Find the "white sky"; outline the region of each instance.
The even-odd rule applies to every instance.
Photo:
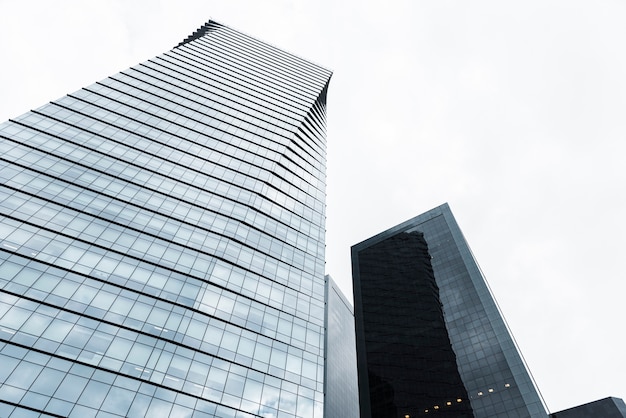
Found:
[[[211,18],[333,69],[328,99],[328,153],[327,270],[351,299],[350,246],[446,201],[452,209],[485,274],[552,412],[608,396],[626,397],[626,338],[624,334],[626,239],[625,157],[626,147],[626,3],[617,0],[587,1],[574,0],[478,1],[230,0],[176,1],[78,0],[34,1],[0,0],[0,120],[8,119],[170,49]]]

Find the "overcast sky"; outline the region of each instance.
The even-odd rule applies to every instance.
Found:
[[[0,120],[11,118],[170,49],[211,18],[334,70],[328,96],[327,269],[351,300],[350,246],[442,203],[449,202],[552,412],[608,396],[626,397],[625,272],[626,254],[626,163],[626,4],[622,1],[496,1],[404,1],[300,0],[250,1],[0,0]]]

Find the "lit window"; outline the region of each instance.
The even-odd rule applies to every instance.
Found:
[[[483,394],[483,392],[478,392],[478,396],[482,396]]]
[[[451,401],[447,401],[446,404],[448,406],[449,406],[453,403]]]
[[[504,385],[506,388],[510,387],[510,385],[511,384],[507,383]]]
[[[462,402],[462,399],[461,398],[457,398],[456,402],[458,403]]]
[[[493,388],[489,388],[488,391],[489,392],[491,393],[495,390]]]
[[[440,406],[436,405],[434,407],[435,410],[439,409],[439,407]]]

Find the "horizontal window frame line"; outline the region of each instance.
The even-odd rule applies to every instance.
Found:
[[[317,114],[321,112],[320,105],[318,100],[311,108],[302,122],[298,129],[306,128],[310,130],[313,138],[319,141],[321,138],[325,138],[326,125],[323,121],[319,114]],[[323,144],[315,144],[322,148],[326,148],[325,140]]]
[[[274,283],[297,292],[299,291],[288,285],[284,284],[241,266],[228,261],[218,256],[201,249],[194,248],[190,246],[164,237],[152,232],[146,231],[140,229],[121,222],[108,219],[105,217],[86,212],[71,206],[53,201],[52,199],[39,196],[37,194],[19,189],[10,185],[2,184],[0,186],[31,197],[32,198],[58,206],[84,216],[102,221],[109,224],[113,224],[130,231],[135,232],[142,236],[148,236],[156,239],[162,242],[173,244],[182,248],[211,257],[235,266],[252,273],[258,276],[266,278]],[[234,242],[245,248],[258,252],[264,256],[302,272],[306,274],[311,274],[304,270],[255,247],[236,238],[198,226],[186,221],[179,220],[170,216],[163,215],[156,211],[148,208],[145,208],[140,205],[118,199],[102,193],[98,193],[91,189],[73,184],[67,181],[41,172],[37,170],[33,170],[20,164],[13,164],[31,171],[45,175],[56,180],[87,190],[93,193],[100,194],[117,202],[123,203],[159,215],[175,220],[179,223],[199,229],[211,235]],[[297,249],[296,247],[274,237],[276,239],[290,247]],[[0,160],[7,162],[4,158],[0,157]],[[317,255],[313,257],[321,261]],[[187,275],[186,273],[179,273]]]
[[[293,102],[302,104],[307,106],[310,99],[314,100],[316,96],[316,90],[315,86],[296,86],[292,85],[295,76],[287,77],[283,80],[276,79],[273,71],[277,67],[267,65],[266,68],[247,68],[246,64],[251,66],[250,62],[246,62],[243,57],[229,56],[223,53],[223,49],[214,48],[216,45],[211,43],[206,40],[200,40],[197,42],[188,44],[176,50],[177,52],[181,51],[200,59],[207,57],[213,61],[206,61],[207,67],[228,75],[230,77],[241,81],[246,80],[250,80],[254,86],[260,89],[270,91]],[[222,48],[225,42],[220,42]],[[275,79],[266,78],[268,75]],[[228,52],[233,53],[234,49]],[[266,64],[273,64],[271,61]],[[304,100],[301,96],[305,96]]]
[[[136,203],[121,199],[119,197],[78,184],[24,164],[0,157],[0,160],[23,169],[76,187],[107,198],[113,201],[120,202],[143,210],[207,232],[235,242],[247,248],[258,252],[270,258],[286,264],[298,270],[306,273],[306,271],[265,251],[259,249],[233,236],[229,236],[221,232],[214,231],[199,225],[164,214]],[[69,159],[63,158],[49,152],[36,149],[35,147],[18,142],[13,139],[0,135],[0,138],[16,143],[20,146],[29,148],[58,159],[109,177],[136,186],[142,190],[146,190],[174,201],[178,201],[212,214],[221,216],[243,225],[259,233],[274,239],[297,251],[315,258],[319,257],[300,248],[273,234],[264,231],[244,220],[238,219],[215,210],[203,207],[199,204],[178,198],[152,188],[142,186],[123,178],[105,173],[101,170],[95,169]],[[60,205],[80,213],[116,224],[135,231],[186,247],[187,246],[161,237],[150,232],[140,231],[133,227],[95,215],[87,213],[75,208],[65,205]],[[235,201],[235,202],[267,217],[273,220],[289,229],[294,230],[301,235],[305,235],[287,224],[270,216],[250,205]],[[34,195],[31,192],[19,191],[43,200],[50,201],[49,199]],[[228,201],[233,201],[216,193],[212,193]]]
[[[267,62],[263,64],[265,68],[252,69],[245,67],[251,63],[240,57],[235,57],[224,54],[224,45],[217,45],[201,40],[199,42],[187,44],[185,47],[177,49],[177,52],[182,52],[189,57],[197,57],[193,61],[206,61],[207,68],[224,75],[229,79],[233,79],[241,81],[250,81],[250,85],[263,91],[269,91],[275,95],[279,95],[290,102],[308,106],[310,101],[315,99],[318,93],[319,86],[294,85],[294,80],[303,81],[303,77],[299,75],[293,75],[280,80],[276,78],[276,67]]]
[[[275,100],[282,103],[289,103],[296,109],[304,113],[310,105],[306,102],[295,95],[290,96],[279,90],[273,90],[271,85],[264,83],[247,82],[245,78],[238,74],[232,74],[219,69],[221,68],[228,68],[221,65],[215,65],[212,63],[206,64],[196,49],[186,45],[180,48],[168,51],[158,58],[166,56],[205,71],[220,74],[222,78],[246,91],[254,92],[257,95]]]
[[[317,120],[319,125],[325,129],[327,128],[326,112],[327,110],[326,100],[325,99],[328,87],[328,83],[324,88],[324,89],[320,94],[315,103],[311,108],[312,111]]]
[[[197,38],[197,42],[189,43],[192,45],[201,44],[205,45],[218,46],[229,53],[234,56],[236,61],[243,62],[252,67],[262,70],[260,66],[264,59],[273,64],[275,74],[285,79],[292,79],[299,75],[301,84],[307,86],[312,90],[316,89],[315,84],[322,84],[331,74],[321,74],[311,70],[320,66],[293,54],[282,50],[262,41],[256,41],[257,45],[253,46],[250,42],[241,38],[241,36],[235,36],[227,31],[216,31],[209,36]],[[301,74],[307,75],[303,78]],[[234,45],[236,48],[230,47]]]
[[[201,278],[197,276],[179,271],[175,268],[162,265],[152,261],[144,259],[134,255],[117,250],[109,248],[101,244],[96,243],[64,233],[61,233],[50,228],[36,224],[32,222],[23,220],[14,216],[5,214],[4,217],[56,235],[71,239],[89,246],[93,246],[102,250],[109,251],[115,254],[130,258],[139,262],[148,264],[154,266],[191,278],[200,282],[209,284],[235,295],[237,295],[252,301],[257,302],[267,307],[283,312],[288,313],[269,304],[257,300],[252,297],[239,293],[223,285],[207,280]],[[253,271],[245,267],[241,266],[221,257],[204,252],[202,253],[212,258],[238,268],[252,274],[263,278],[284,288],[289,289],[299,294],[304,292]],[[110,223],[124,228],[129,228],[120,223],[106,220]],[[292,315],[309,323],[310,321],[297,315]],[[191,249],[197,252],[202,251]],[[141,232],[147,236],[149,234]],[[3,186],[9,188],[14,189],[8,186]],[[75,209],[69,208],[78,212]],[[57,264],[50,264],[55,266]],[[314,298],[311,294],[310,297]]]
[[[153,299],[164,304],[190,311],[232,326],[241,330],[247,331],[277,343],[297,348],[313,355],[318,356],[320,355],[285,342],[275,337],[271,337],[262,333],[228,321],[217,316],[203,312],[201,310],[158,296],[151,295],[128,287],[83,273],[74,271],[49,262],[40,260],[0,247],[0,252],[6,253],[15,256],[73,274],[81,276],[85,278],[139,295]],[[118,327],[163,341],[170,342],[177,345],[197,352],[215,357],[225,361],[235,363],[235,361],[228,360],[217,355],[209,354],[199,349],[191,347],[171,339],[165,338],[160,335],[155,335],[120,324],[79,312],[47,302],[42,301],[31,297],[0,288],[0,292],[41,304],[80,316]],[[269,307],[275,310],[306,322],[310,322],[289,313],[273,307]],[[252,367],[237,363],[237,364],[252,370]],[[313,324],[323,329],[325,327]],[[235,293],[226,289],[229,293]],[[319,347],[321,351],[325,347]],[[175,311],[172,308],[170,312]],[[263,303],[256,301],[263,305]],[[68,298],[69,301],[73,300]]]
[[[65,416],[56,414],[55,413],[47,412],[43,410],[10,401],[8,401],[4,399],[0,399],[0,403],[2,403],[23,409],[25,409],[47,416],[58,418],[66,418]],[[6,342],[6,344],[10,344],[10,342]]]
[[[250,141],[220,128],[211,126],[199,120],[180,113],[138,97],[121,90],[116,89],[108,85],[99,82],[95,84],[99,84],[101,86],[133,98],[149,105],[159,108],[168,112],[185,118],[210,128],[236,137],[248,142]],[[155,114],[128,104],[123,101],[109,97],[99,92],[93,91],[86,87],[81,90],[94,94],[142,113],[174,125],[180,126],[188,130],[207,136],[206,134],[197,131],[197,130],[189,128],[176,122],[162,117]],[[164,130],[137,120],[128,116],[94,103],[89,102],[83,98],[70,94],[66,95],[72,98],[89,104],[107,111],[111,113],[137,122],[145,126],[149,126],[154,129]],[[272,142],[278,146],[289,150],[299,157],[315,171],[321,172],[321,170],[314,164],[308,161],[295,151],[287,144],[282,144],[266,137],[261,137],[264,139]],[[296,166],[311,176],[316,177],[315,174],[300,163],[288,157],[289,160]],[[235,126],[218,118],[214,118],[222,123],[235,127],[256,136],[253,132]],[[286,167],[282,167],[294,175],[309,184],[306,180],[292,170]],[[255,145],[268,150],[277,154],[280,152],[254,142]],[[305,153],[317,161],[317,159],[310,153],[299,146]],[[73,109],[67,109],[83,115],[83,113]],[[101,121],[113,126],[109,121]],[[50,103],[65,107],[54,102]],[[88,115],[84,115],[93,119],[95,118]],[[291,139],[283,136],[284,139],[289,140]],[[121,82],[118,79],[113,79],[117,82]],[[183,139],[188,141],[185,137]],[[290,140],[293,143],[293,139]]]
[[[172,133],[162,128],[150,125],[121,113],[107,108],[101,105],[87,101],[85,98],[78,97],[72,94],[66,96],[121,117],[170,135],[192,143],[199,146],[204,146],[197,142]],[[87,88],[83,88],[84,91],[104,98],[150,116],[199,134],[203,136],[207,136],[206,134],[153,114],[137,108],[121,101],[110,98],[98,92],[95,92]],[[116,125],[108,121],[99,119],[95,117],[57,102],[50,102],[49,104],[60,107],[64,109],[115,128],[120,129],[148,140],[163,144],[163,143]],[[304,183],[321,192],[319,188],[305,179],[297,173],[277,160],[273,160],[217,138],[212,138],[221,143],[228,145],[272,162],[278,165],[287,172],[299,179]],[[31,112],[66,124],[91,133],[93,132],[68,123],[48,115],[38,110],[32,110]],[[283,177],[271,171],[270,173],[293,186],[309,196],[314,197],[309,193]],[[290,158],[286,157],[291,162],[300,169],[312,177],[320,178],[313,173],[294,161]],[[239,136],[211,126],[211,128],[226,134],[233,136],[250,143],[250,141]],[[279,152],[258,144],[253,144],[268,151],[285,157],[285,154],[280,154]],[[269,172],[269,170],[236,157],[228,156],[258,167],[263,170]],[[278,145],[284,147],[297,155],[288,145],[284,145],[274,142]],[[115,91],[119,91],[104,84],[96,83]],[[151,103],[128,94],[124,93],[132,97],[152,105]],[[95,133],[94,134],[104,138],[102,135]],[[316,170],[323,174],[317,167]],[[203,159],[205,161],[211,162],[210,160]],[[186,116],[173,112],[184,117]],[[161,107],[161,108],[169,111],[168,109]],[[219,152],[223,155],[229,155]],[[313,167],[313,164],[307,163]],[[173,148],[169,145],[168,148]]]
[[[124,178],[106,173],[101,170],[90,167],[83,164],[34,147],[12,139],[0,134],[0,138],[2,138],[45,154],[76,165],[97,173],[120,180],[124,182],[165,197],[171,200],[183,202],[188,205],[202,210],[212,214],[221,216],[246,226],[253,230],[270,237],[295,249],[299,249],[296,246],[279,237],[260,229],[256,226],[244,220],[236,218],[232,216],[224,214],[216,210],[204,207],[196,203],[176,197],[150,187],[140,185],[134,182]],[[247,247],[254,248],[235,238],[194,224],[185,220],[181,220],[169,215],[162,214],[155,210],[147,208],[135,203],[123,200],[118,197],[83,186],[58,177],[34,168],[8,160],[1,156],[0,159],[10,164],[15,164],[23,168],[55,179],[75,186],[120,202],[154,213],[190,226],[200,228],[204,230],[238,242]],[[64,141],[106,156],[135,167],[157,174],[154,170],[149,170],[136,164],[107,155],[91,148],[87,148],[75,142],[28,125],[20,124],[20,125],[44,134]],[[233,199],[211,191],[208,192],[225,200],[248,208],[274,221],[288,229],[295,229],[285,222],[272,216],[260,210],[252,205],[234,200]],[[255,194],[263,198],[260,194],[243,187],[226,182],[231,185]],[[268,199],[265,199],[276,205],[294,214],[283,206]],[[308,206],[303,204],[303,206],[308,208],[321,215],[324,214],[314,210]],[[313,225],[312,222],[300,215],[295,214]],[[272,254],[259,251],[266,255],[276,259]],[[191,187],[195,187],[187,182],[180,182]],[[168,176],[163,176],[169,179],[176,180]],[[137,150],[134,146],[129,148]],[[67,124],[69,127],[74,125]],[[219,180],[217,177],[210,176]],[[302,233],[296,230],[298,234]]]
[[[222,77],[217,73],[212,73],[209,68],[204,68],[203,66],[189,63],[181,58],[184,56],[177,51],[174,55],[164,54],[147,61],[169,69],[170,67],[159,63],[161,61],[165,62],[172,66],[184,69],[188,72],[209,80],[219,85],[213,87],[225,86],[246,94],[258,100],[259,102],[250,101],[264,107],[268,108],[267,104],[287,112],[297,115],[299,120],[307,110],[306,106],[296,107],[294,106],[290,107],[289,103],[285,101],[281,101],[274,97],[265,95],[261,92],[251,89],[247,89],[245,84],[235,82]],[[220,76],[224,81],[219,80]],[[177,72],[182,74],[181,70]],[[219,89],[224,90],[224,88]]]
[[[128,92],[103,83],[99,80],[96,84],[125,95],[153,106],[167,111],[174,114],[185,117],[195,122],[200,123],[205,126],[209,126],[214,129],[223,130],[220,128],[216,128],[205,123],[197,119],[172,110],[167,107],[160,105],[139,97]],[[118,79],[113,76],[107,78],[118,83],[128,86],[158,98],[193,111],[200,113],[195,109],[188,106],[176,103],[169,99]],[[291,137],[276,133],[273,133],[285,139],[299,148],[314,161],[319,161],[319,158],[325,158],[322,154],[305,141],[303,141],[318,157],[314,155],[295,141]],[[126,106],[173,124],[176,123],[169,120],[137,108],[121,101],[104,95],[99,92],[93,91],[88,87],[81,89],[105,98],[114,102],[122,104]],[[294,154],[299,156],[308,164],[320,171],[316,164],[312,164],[297,153],[287,144],[284,145],[269,138],[263,137],[265,139],[271,141],[281,147],[284,147],[291,150]],[[220,122],[255,135],[253,132],[225,121],[219,117],[211,117]],[[302,125],[306,123],[310,110],[300,125],[294,127],[294,131],[290,131],[292,135],[303,130]],[[299,163],[290,158],[289,159],[291,162],[310,174],[315,175]],[[231,115],[227,115],[239,121],[248,123],[258,128],[265,129],[260,126]],[[77,100],[86,101],[70,94],[68,96]],[[169,92],[179,97],[183,97],[175,93]],[[92,103],[93,106],[102,107]],[[148,81],[140,80],[148,84]],[[112,113],[117,114],[118,113],[110,110]],[[308,139],[311,135],[305,135]]]
[[[162,57],[156,57],[167,63],[175,67],[182,68],[186,68],[184,69],[190,72],[190,73],[202,76],[200,73],[190,68],[181,66],[181,65],[171,61],[167,60]],[[303,122],[307,115],[310,109],[304,109],[298,119],[297,119],[299,123],[303,123]],[[148,61],[151,63],[177,72],[182,74],[182,72],[161,64],[155,61]],[[295,164],[303,170],[309,172],[308,170],[301,166],[301,164]],[[204,77],[209,79],[214,82],[218,82],[207,76],[203,76]],[[302,148],[302,146],[299,146],[304,152],[310,155],[310,153]],[[299,154],[295,152],[288,146],[294,154],[299,155]],[[315,166],[311,164],[312,167],[319,171]],[[216,87],[215,85],[211,84],[212,87]],[[238,91],[243,92],[243,89]],[[191,76],[187,77],[195,78]],[[218,129],[217,127],[213,129]],[[311,148],[310,144],[306,144],[310,146]],[[316,150],[315,152],[319,154]],[[214,75],[211,76],[215,77]],[[152,67],[147,67],[150,68]],[[268,106],[263,106],[266,107]]]
[[[32,222],[23,220],[10,215],[3,215],[4,217],[20,223],[25,224],[38,229],[82,243],[88,246],[93,246],[102,250],[109,251],[115,254],[130,258],[139,262],[144,263],[188,277],[198,281],[202,283],[206,283],[219,288],[232,294],[238,295],[249,300],[259,303],[267,307],[289,314],[269,304],[257,300],[252,297],[234,291],[223,285],[206,280],[191,274],[179,271],[175,268],[170,267],[117,250],[112,249],[100,244],[96,243],[64,233],[61,233],[50,228],[39,225]],[[279,282],[271,278],[236,264],[228,260],[211,254],[205,253],[214,259],[221,261],[229,265],[233,266],[274,283],[281,287],[292,290],[298,294],[305,292]],[[124,227],[124,225],[110,220],[109,222],[118,226]],[[297,315],[293,315],[309,323],[311,321]],[[315,300],[315,296],[306,294]]]
[[[94,84],[100,85],[112,90],[162,109],[174,114],[185,117],[196,122],[206,125],[206,123],[195,118],[170,109],[170,108],[137,96],[129,92],[98,81]],[[153,97],[164,100],[177,106],[180,106],[197,113],[201,113],[198,109],[171,100],[156,93],[148,91],[138,86],[116,78],[116,74],[107,78],[108,79],[148,94]],[[261,129],[266,129],[255,123],[246,121],[236,116],[228,114],[197,102],[191,99],[182,96],[176,93],[166,90],[168,92],[198,104],[200,106],[204,106],[221,113],[223,115],[231,117],[238,121],[247,123]],[[227,125],[235,127],[255,135],[252,131],[238,126],[226,121],[222,117],[216,116],[212,116],[211,118]],[[135,107],[117,99],[102,95],[101,93],[93,91],[87,86],[82,89],[91,93],[106,97],[111,100],[136,109]],[[274,134],[279,136],[286,140],[291,139],[287,136],[279,133],[273,132]],[[268,140],[280,146],[284,146],[280,142],[264,137],[264,139]],[[271,125],[283,130],[287,130],[275,124],[268,122]],[[121,73],[136,80],[136,78],[123,72]],[[223,106],[236,110],[230,106],[224,104]],[[138,80],[148,84],[151,84],[145,80]],[[299,125],[293,125],[295,131]],[[137,109],[142,112],[146,110]],[[161,119],[169,121],[169,120],[161,118]],[[71,93],[69,96],[73,97]],[[153,114],[150,115],[157,117]]]
[[[31,145],[25,144],[0,133],[0,137],[7,140],[20,145],[54,157],[60,160],[65,161],[109,177],[114,178],[135,186],[166,197],[170,199],[180,201],[208,212],[224,216],[234,221],[239,222],[256,230],[271,236],[283,242],[283,240],[270,234],[264,232],[244,221],[221,213],[213,209],[205,208],[198,204],[187,200],[184,200],[147,186],[143,186],[133,181],[114,175],[105,172],[53,153],[35,148]],[[85,147],[72,141],[55,134],[51,134],[43,130],[21,122],[13,122],[24,127],[78,146],[114,159],[118,161],[143,170],[160,175],[171,180],[177,180],[168,176],[164,176],[154,171],[119,158],[108,155],[94,149]],[[268,218],[289,229],[295,229],[286,222],[249,204],[238,201],[218,193],[201,189],[188,182],[179,182],[188,186],[206,193],[210,193],[224,200],[239,205],[244,206]],[[308,224],[315,225],[313,222],[303,216],[296,213],[273,201],[267,199],[259,193],[232,183],[223,181],[230,185],[249,192],[278,206],[293,215],[307,222]],[[2,157],[0,157],[3,160],[11,164],[16,164],[26,169],[40,173],[67,183],[71,183],[70,182],[29,167],[15,163]],[[107,194],[99,192],[83,186],[77,185],[77,186],[108,197],[112,199],[129,203],[118,198]],[[65,123],[67,125],[81,130],[108,140],[109,139],[88,130],[77,127],[71,124]],[[59,120],[51,116],[35,112],[40,116],[57,121]],[[323,214],[306,205],[302,205],[323,216]],[[206,175],[220,181],[218,177]],[[118,144],[125,145],[117,141],[113,141]],[[135,147],[128,147],[137,150]],[[203,174],[198,171],[193,171]]]
[[[179,51],[185,51],[202,59],[207,57],[213,61],[208,61],[208,65],[217,70],[224,69],[228,70],[232,77],[245,80],[250,77],[258,87],[264,88],[265,85],[271,89],[274,85],[279,85],[281,94],[288,97],[292,95],[300,102],[306,103],[317,95],[318,86],[311,82],[311,78],[302,76],[303,71],[287,75],[281,73],[281,61],[261,55],[252,55],[239,48],[240,44],[227,41],[222,38],[215,37],[211,40],[206,39],[199,39],[195,42],[187,44],[183,47],[175,49]],[[323,84],[319,80],[318,85]]]
[[[304,118],[298,129],[302,129],[304,126],[310,129],[313,136],[316,140],[321,141],[324,139],[322,143],[316,144],[319,148],[325,149],[326,147],[325,135],[327,127],[325,120],[325,111],[322,110],[318,99],[307,113]]]
[[[128,82],[117,79],[116,75],[108,77],[108,79],[112,79],[119,83],[132,87],[149,94],[180,106],[183,106],[188,109],[197,111],[196,109],[176,103],[171,100],[155,93],[149,92],[137,86],[128,83]],[[325,144],[321,145],[316,143],[317,147],[313,147],[308,142],[302,142],[312,149],[308,151],[299,144],[294,144],[297,146],[308,155],[315,160],[318,160],[312,153],[316,154],[323,159],[323,152],[317,149],[318,148],[325,149]],[[187,92],[199,96],[197,93],[179,86],[176,86],[172,83],[135,69],[131,68],[130,70],[134,70],[146,76],[159,81],[163,83],[168,84]],[[296,133],[306,121],[308,116],[314,108],[312,107],[307,113],[305,119],[296,121],[299,123],[294,123],[282,121],[294,129],[289,132],[292,134]],[[119,72],[119,74],[150,85],[156,88],[161,88],[146,80],[141,79],[125,71]],[[104,84],[101,81],[96,83],[111,89],[122,93],[143,101],[145,100],[132,95],[125,91],[121,91],[108,85]],[[170,93],[195,103],[201,106],[209,107],[193,99],[186,97],[174,92],[167,90]],[[245,113],[244,111],[238,110],[228,103],[218,102],[221,105],[237,112]],[[262,129],[266,129],[256,124],[231,115],[226,115],[237,119],[238,120],[253,125]],[[272,122],[267,122],[268,124],[284,130],[288,130]],[[284,138],[293,142],[293,138],[281,134],[277,134]],[[254,110],[250,107],[244,104],[246,103],[234,102],[249,109]],[[219,118],[214,118],[222,122],[231,125],[230,123],[226,122]],[[263,113],[270,118],[275,119],[275,117],[266,113]],[[92,92],[87,86],[85,89],[95,94],[97,92]],[[227,101],[232,101],[227,98],[223,98]],[[323,135],[323,132],[318,132],[319,135]],[[215,94],[217,96],[222,97],[221,95]],[[212,94],[211,92],[207,91],[207,93]],[[156,106],[160,105],[152,104]]]
[[[319,171],[319,169],[313,164],[307,161],[303,158],[297,153],[292,150],[288,145],[282,145],[270,139],[270,141],[271,141],[280,145],[288,148],[296,155],[300,156],[301,159],[305,161],[305,163],[309,164],[314,170]],[[307,115],[310,110],[310,108],[308,109],[303,109],[302,114],[303,115],[299,115],[299,119],[298,120],[299,124],[302,124],[306,118]],[[302,170],[313,176],[313,173],[302,165],[302,164],[294,162],[294,164],[300,168]],[[174,66],[178,67],[182,67],[182,66],[174,62],[167,60],[162,57],[156,57],[168,63],[169,63]],[[314,159],[316,159],[312,154],[300,146],[301,145],[296,144],[297,146]],[[186,70],[192,73],[198,74],[201,75],[197,71],[193,71],[193,69],[186,67],[184,67]],[[154,106],[161,107],[161,108],[173,113],[180,115],[180,114],[178,112],[174,112],[168,109],[158,105],[152,105]],[[184,115],[181,115],[189,119],[191,119],[204,125],[207,126],[204,122],[201,122],[197,120]],[[121,92],[130,96],[147,103],[151,102],[147,102],[143,99],[138,98],[127,93],[125,92]],[[132,107],[134,107],[127,104],[113,99],[109,98],[107,99],[112,100],[127,106]],[[163,67],[165,67],[165,66],[161,65],[154,61],[150,61],[148,62],[154,63]],[[211,128],[224,132],[222,129],[218,128],[211,127]],[[173,124],[180,125],[175,122],[174,122],[167,120],[169,122]],[[152,116],[155,116],[151,113],[148,113],[149,112],[141,111],[149,114]],[[321,156],[323,155],[317,151],[315,151],[315,153],[320,155]],[[288,139],[291,139],[289,138],[281,135],[281,137]],[[104,85],[106,84],[97,83],[105,86],[111,88],[111,87]],[[232,134],[228,133],[231,135],[239,137],[240,136]],[[300,176],[295,173],[294,174],[294,175],[301,178]],[[314,150],[314,149],[311,145],[307,144],[310,147]],[[310,105],[313,106],[315,105],[315,102]],[[294,142],[292,138],[291,140],[292,144]],[[211,85],[211,86],[216,87],[215,85]],[[292,172],[294,171],[290,170],[288,171]],[[162,120],[163,118],[158,117]],[[325,150],[325,147],[322,148]],[[115,113],[117,112],[113,112],[111,113]],[[222,123],[226,123],[228,122],[224,122]],[[251,131],[247,131],[245,132],[249,132]],[[232,124],[227,123],[230,125]],[[188,129],[190,128],[185,128]],[[262,147],[265,148],[267,147]]]
[[[228,26],[220,24],[220,30],[211,33],[211,37],[218,37],[230,38],[234,42],[244,45],[248,51],[260,51],[265,50],[268,54],[276,56],[277,60],[285,62],[287,68],[291,67],[291,69],[309,72],[311,78],[316,77],[321,80],[330,77],[332,71],[316,63],[280,48],[270,43],[263,41],[239,31],[233,29]]]
[[[224,99],[224,102],[220,101],[220,104],[231,109],[236,110],[233,106],[228,104],[228,102],[234,102],[248,109],[261,113],[269,119],[275,119],[292,127],[297,128],[298,126],[298,120],[294,118],[288,118],[294,121],[281,120],[269,113],[254,109],[244,103],[234,101],[214,92],[212,92],[206,89],[202,89],[206,92]],[[165,84],[171,85],[181,90],[185,91],[194,95],[202,97],[196,92],[182,85],[177,85],[169,81],[156,77],[141,70],[139,68],[146,65],[142,65],[140,66],[132,67],[119,73],[137,80],[139,80],[148,83],[150,82],[139,78],[134,75],[130,74],[130,72],[136,72],[142,74],[146,77],[150,77],[151,79],[155,79]],[[268,124],[278,127],[281,127],[271,121],[267,121]],[[185,97],[189,100],[204,106],[203,104],[195,100]],[[180,97],[184,97],[179,94],[173,93]],[[108,77],[111,78],[115,78],[115,75]],[[170,77],[175,78],[171,74]]]
[[[18,343],[13,342],[0,338],[0,341],[11,345],[16,346],[28,351],[34,351],[47,356],[65,361],[82,365],[91,368],[140,382],[155,386],[159,388],[163,389],[187,396],[213,404],[222,406],[237,411],[262,418],[262,416],[255,414],[236,408],[234,408],[220,402],[211,401],[201,397],[178,389],[174,389],[170,387],[147,380],[125,374],[97,366],[77,360],[71,360],[62,356],[39,349],[34,348]],[[51,415],[56,417],[67,418],[58,415]],[[69,371],[64,373],[69,374]]]
[[[236,267],[268,280],[287,289],[300,293],[300,291],[288,285],[279,282],[273,279],[242,266],[229,261],[219,256],[210,253],[204,250],[193,248],[189,246],[160,236],[151,232],[144,231],[121,222],[110,220],[104,217],[85,212],[70,206],[56,202],[50,199],[39,196],[31,192],[26,191],[4,184],[0,186],[45,202],[49,203],[85,216],[89,218],[97,219],[107,223],[116,225],[126,230],[134,231],[139,234],[155,238],[160,241],[176,245],[187,250],[202,254]],[[309,275],[309,273],[285,261],[281,260],[252,246],[217,232],[208,231],[210,233],[234,242],[247,248],[257,251],[267,257],[277,261],[304,273]],[[49,228],[41,226],[29,221],[22,220],[10,215],[4,215],[20,222],[24,222],[42,229],[48,230]],[[91,244],[100,248],[105,248],[105,246],[76,237],[71,237],[79,241]],[[131,205],[143,209],[143,207],[116,199],[113,200]],[[63,180],[47,175],[50,177],[68,184],[73,184]],[[186,276],[195,277],[189,274],[174,270]],[[145,209],[153,213],[158,214],[158,212],[147,209]],[[80,187],[84,189],[96,193],[88,188]],[[19,164],[13,164],[24,168],[29,169]],[[194,225],[186,222],[179,221],[188,225]],[[110,251],[119,252],[118,250],[108,249]],[[0,157],[0,160],[6,161],[4,158]],[[141,261],[148,262],[147,260],[140,259]],[[205,282],[213,284],[210,280]],[[32,170],[32,171],[44,174],[38,171]],[[68,235],[63,234],[56,232],[60,235]],[[207,231],[204,227],[203,230]]]
[[[241,95],[241,90],[232,89],[239,93],[229,92],[223,88],[221,84],[210,84],[210,86],[222,93],[213,92],[202,86],[208,84],[197,78],[199,75],[216,83],[218,82],[207,76],[204,76],[190,68],[183,67],[179,64],[171,61],[163,59],[159,60],[152,59],[129,68],[131,70],[136,70],[143,67],[167,76],[171,77],[184,83],[188,83],[174,75],[163,71],[162,68],[165,68],[175,73],[195,80],[199,84],[191,84],[193,87],[201,89],[209,93],[214,94],[226,100],[232,100],[225,96],[224,92],[231,94],[242,101],[233,100],[233,102],[244,105],[248,108],[252,107],[241,102],[247,101],[264,109],[262,113],[267,114],[268,111],[275,112],[288,119],[294,120],[296,124],[300,121],[301,115],[284,107],[272,104],[276,109],[271,108],[258,96],[247,94],[257,100],[253,101]],[[181,71],[180,68],[184,68],[191,74],[186,74]],[[164,62],[170,65],[162,64]],[[195,77],[190,75],[194,73]],[[210,74],[214,77],[216,75]]]

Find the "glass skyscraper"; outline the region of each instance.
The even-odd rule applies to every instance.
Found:
[[[326,94],[330,71],[211,20],[172,50],[0,125],[0,417],[254,417],[323,417],[324,362],[325,132]]]
[[[547,417],[546,409],[476,262],[448,206],[444,204],[352,247],[357,356],[361,418],[472,417],[478,418],[497,417],[517,418],[528,417]]]
[[[626,418],[626,405],[622,399],[613,397],[606,398],[584,404],[558,412],[550,414],[550,418],[587,418],[591,417],[604,418]]]
[[[359,404],[355,338],[354,317],[353,308],[331,277],[326,275],[326,335],[325,412],[325,417],[359,418]]]

